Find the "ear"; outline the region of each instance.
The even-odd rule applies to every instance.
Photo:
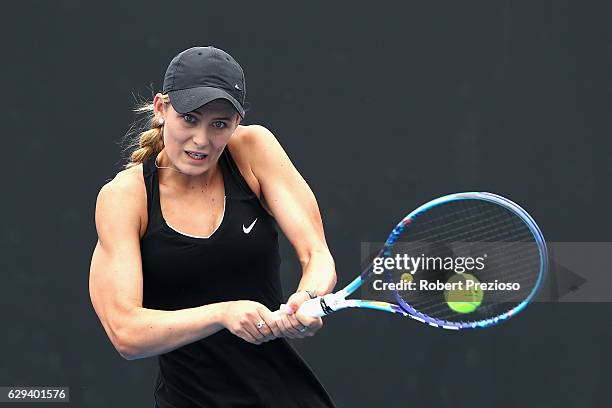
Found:
[[[153,103],[154,113],[156,118],[160,118],[164,117],[166,113],[165,110],[164,102],[162,98],[162,94],[161,93],[157,93],[154,97]]]

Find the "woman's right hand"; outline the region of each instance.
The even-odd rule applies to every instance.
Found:
[[[281,332],[277,324],[278,317],[265,306],[255,301],[241,300],[228,302],[224,308],[221,320],[223,326],[235,335],[250,343],[258,345],[281,336]],[[258,323],[264,323],[259,325],[258,329]]]

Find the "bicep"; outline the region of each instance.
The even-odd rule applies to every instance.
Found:
[[[139,220],[137,207],[123,186],[105,186],[100,191],[96,205],[96,228],[98,235],[98,240],[92,256],[89,280],[90,297],[95,310],[108,336],[116,347],[120,346],[121,333],[132,310],[142,306],[142,270],[139,239]]]
[[[253,158],[251,167],[261,186],[261,190],[265,200],[279,225],[300,256],[306,251],[326,247],[321,217],[317,202],[314,194],[307,183],[292,163],[284,150],[271,132],[259,126],[257,133],[252,142]]]

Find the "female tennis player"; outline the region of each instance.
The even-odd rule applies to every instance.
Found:
[[[158,355],[159,369],[154,394],[157,408],[224,407],[334,407],[324,387],[285,339],[311,336],[322,327],[322,320],[295,312],[305,300],[331,292],[336,282],[334,262],[326,243],[320,214],[315,197],[272,133],[261,125],[239,125],[245,114],[245,81],[242,68],[229,54],[215,47],[192,47],[175,56],[166,70],[162,92],[155,95],[153,101],[136,110],[148,113],[150,128],[138,134],[138,146],[131,154],[129,163],[98,193],[95,217],[98,239],[92,258],[90,274],[90,296],[96,312],[112,344],[124,358],[131,360]],[[303,269],[297,290],[287,299],[288,311],[273,313],[283,301],[279,274],[280,262],[276,223],[292,244]]]

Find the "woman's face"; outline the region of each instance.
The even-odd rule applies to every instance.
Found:
[[[164,117],[164,149],[167,157],[178,170],[188,175],[199,175],[210,169],[220,156],[223,150],[239,123],[239,116],[232,104],[223,99],[216,99],[194,111],[183,114],[176,112],[169,103],[165,112],[162,107],[163,103],[155,102],[156,118]]]

